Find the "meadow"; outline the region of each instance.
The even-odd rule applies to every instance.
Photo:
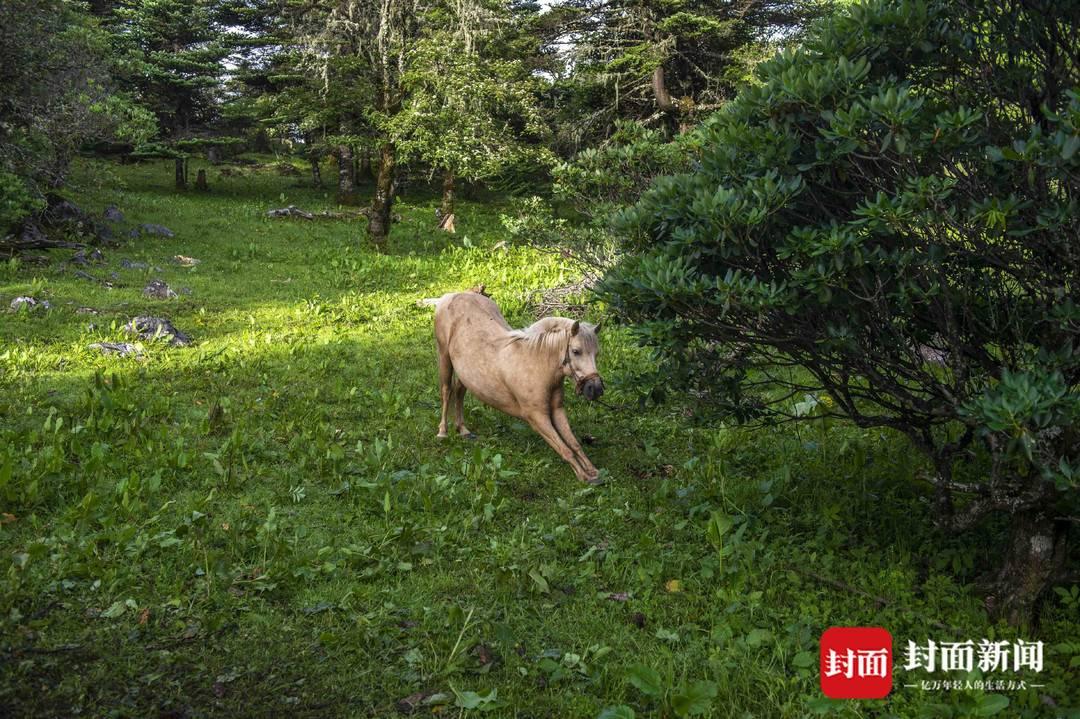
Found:
[[[455,236],[435,230],[437,195],[420,186],[406,191],[385,255],[367,246],[362,219],[314,220],[268,218],[270,208],[335,209],[333,193],[307,186],[307,176],[282,175],[267,165],[224,175],[209,165],[210,191],[177,193],[169,163],[118,164],[83,160],[66,194],[94,215],[115,204],[125,216],[123,228],[160,223],[176,235],[129,237],[104,250],[104,264],[75,267],[69,250],[53,250],[42,263],[13,259],[0,266],[0,709],[3,716],[330,716],[683,717],[853,717],[1080,716],[1074,654],[1080,646],[1080,602],[1075,589],[1048,599],[1038,629],[1023,633],[988,621],[975,581],[997,560],[987,537],[948,538],[931,529],[922,459],[898,436],[836,424],[743,428],[723,423],[687,399],[642,405],[635,379],[651,362],[625,328],[604,326],[600,367],[608,389],[604,406],[569,397],[569,418],[595,464],[608,472],[605,486],[584,486],[527,425],[466,400],[467,420],[478,440],[436,439],[439,407],[431,310],[416,301],[483,283],[514,327],[534,321],[533,293],[578,279],[558,255],[508,243],[499,216],[512,211],[508,198],[461,199]],[[885,626],[900,657],[908,640],[1044,639],[1045,668],[1025,691],[924,690],[898,665],[896,687],[885,701],[831,701],[818,688],[818,639],[835,624]],[[190,348],[143,340],[141,358],[104,355],[90,343],[130,340],[122,326],[137,315],[164,316],[195,339]],[[191,291],[166,301],[142,296],[151,278]],[[49,300],[50,310],[6,311],[20,294]],[[584,317],[603,320],[603,306],[589,304]],[[191,267],[173,262],[177,254],[200,260]]]

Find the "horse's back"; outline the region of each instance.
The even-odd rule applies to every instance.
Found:
[[[435,332],[440,343],[449,348],[460,340],[469,343],[479,341],[494,341],[511,330],[495,302],[486,296],[476,292],[459,292],[445,295],[439,299],[435,309]]]

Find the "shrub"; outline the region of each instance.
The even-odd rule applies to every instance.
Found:
[[[1012,533],[988,592],[993,610],[1016,624],[1030,619],[1037,598],[1066,564],[1068,517],[1075,512],[1080,455],[1080,347],[1080,242],[1077,207],[1080,173],[1080,107],[1076,3],[873,0],[853,6],[817,29],[802,48],[779,54],[759,69],[760,80],[697,130],[692,170],[659,179],[624,217],[623,260],[606,275],[599,293],[648,343],[662,350],[673,376],[684,378],[737,415],[765,419],[843,417],[861,426],[888,426],[906,435],[934,464],[935,506],[943,526],[961,531],[992,515],[1008,517]],[[809,416],[792,407],[807,394],[825,401]]]

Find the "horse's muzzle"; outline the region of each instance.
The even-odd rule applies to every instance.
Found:
[[[582,378],[577,381],[577,393],[584,396],[590,401],[598,399],[604,393],[604,386],[601,377],[595,373]]]

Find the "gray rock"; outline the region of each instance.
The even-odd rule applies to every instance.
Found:
[[[89,349],[98,349],[104,354],[108,355],[112,354],[122,356],[120,357],[133,356],[138,357],[142,356],[142,351],[136,346],[130,343],[101,342],[88,345]]]
[[[125,258],[120,261],[120,266],[122,269],[137,270],[152,270],[155,272],[161,272],[160,268],[144,262],[131,260],[127,258]]]
[[[192,344],[191,337],[180,331],[168,320],[164,318],[142,316],[144,317],[136,317],[123,328],[126,332],[138,335],[146,340],[167,339],[172,346],[186,346]]]
[[[100,249],[81,249],[74,253],[69,262],[80,265],[97,264],[102,264],[106,262],[104,254]]]
[[[145,223],[132,230],[132,236],[137,237],[143,234],[161,236],[169,238],[174,237],[175,233],[168,228],[158,224]]]
[[[80,307],[75,310],[76,314],[90,314],[95,315],[100,313],[97,309],[90,307]]]
[[[300,217],[309,220],[314,220],[314,215],[313,214],[300,209],[295,206],[291,205],[285,208],[272,209],[267,212],[268,217]]]
[[[149,282],[143,291],[143,295],[149,298],[162,299],[172,299],[178,297],[177,293],[170,288],[165,282],[159,279],[154,279]]]
[[[52,223],[65,222],[86,222],[90,220],[89,215],[72,202],[56,194],[51,193],[46,196],[46,207],[43,213],[47,221]]]
[[[98,283],[110,289],[114,287],[113,282],[95,276],[81,270],[77,270],[73,272],[74,276],[85,280]]]
[[[40,310],[47,310],[51,308],[51,304],[46,300],[39,300],[30,296],[20,296],[13,299],[10,305],[11,311],[18,311],[25,307],[27,311]]]
[[[177,255],[172,258],[174,263],[184,267],[192,267],[202,262],[198,259],[182,255]]]
[[[103,216],[106,221],[111,222],[124,222],[124,214],[114,205],[109,205],[104,209]]]

